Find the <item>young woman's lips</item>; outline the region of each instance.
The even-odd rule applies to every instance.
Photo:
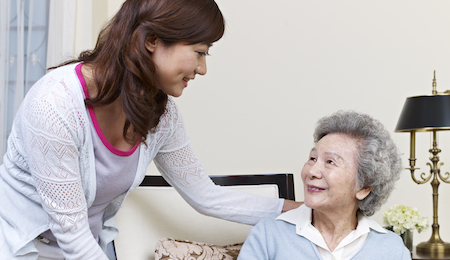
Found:
[[[186,87],[187,87],[189,81],[193,79],[189,78],[183,78],[182,80],[185,88]]]

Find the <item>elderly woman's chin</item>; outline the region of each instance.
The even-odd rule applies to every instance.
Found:
[[[310,198],[309,198],[306,194],[304,200],[304,205],[312,209],[314,209],[316,205],[315,201]]]
[[[306,202],[306,200],[305,199],[304,205],[314,210],[319,211],[327,212],[328,211],[332,211],[332,208],[325,205],[318,204],[313,202]]]
[[[346,194],[345,196],[341,196],[338,194],[331,195],[327,195],[327,198],[319,198],[318,196],[309,194],[306,193],[304,197],[304,205],[316,211],[326,213],[347,213],[351,214],[355,213],[358,209],[359,205],[358,200],[356,194]]]
[[[329,208],[325,203],[315,200],[307,195],[305,195],[304,204],[306,206],[314,210],[325,210]]]

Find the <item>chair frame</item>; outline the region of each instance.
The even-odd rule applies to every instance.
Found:
[[[279,197],[291,200],[295,200],[293,173],[282,173],[278,174],[272,174],[250,175],[225,175],[209,176],[215,184],[222,186],[249,185],[274,184],[278,185],[279,193]],[[161,176],[147,175],[139,186],[172,186]]]

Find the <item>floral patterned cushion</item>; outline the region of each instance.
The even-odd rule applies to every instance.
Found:
[[[155,251],[155,260],[192,260],[196,259],[201,260],[233,260],[237,259],[238,255],[243,243],[234,244],[232,245],[220,246],[209,244],[184,240],[178,240],[171,238],[165,238],[158,241]]]

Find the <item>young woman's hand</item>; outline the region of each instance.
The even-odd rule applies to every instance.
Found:
[[[289,210],[297,208],[301,205],[303,204],[303,202],[299,202],[291,200],[285,200],[284,205],[282,211],[283,212],[285,212]]]

